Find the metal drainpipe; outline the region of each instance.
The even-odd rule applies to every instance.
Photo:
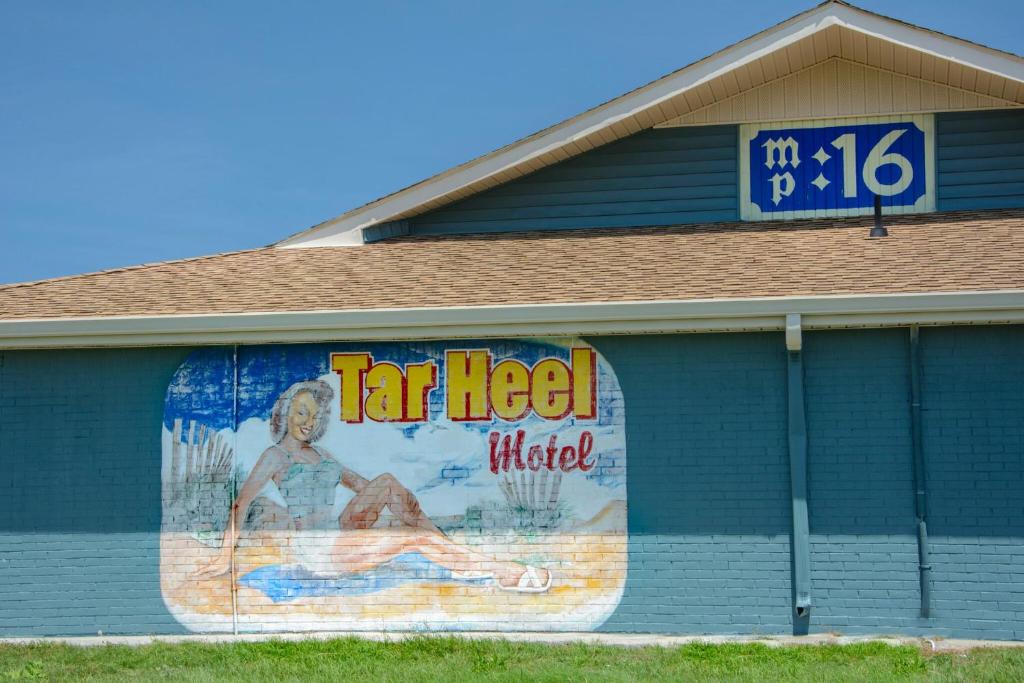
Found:
[[[917,521],[919,562],[920,600],[920,616],[927,619],[930,615],[931,595],[931,574],[930,553],[927,530],[927,500],[924,459],[921,432],[921,382],[919,344],[919,327],[913,324],[910,328],[910,351],[911,417],[913,464],[913,473],[915,492],[915,513]]]
[[[239,378],[238,365],[238,345],[233,345],[233,391],[232,404],[233,456],[231,466],[231,493],[229,497],[229,510],[228,514],[230,527],[229,531],[232,539],[229,572],[230,590],[232,614],[232,631],[234,635],[238,635],[238,617],[236,569],[235,558],[235,548],[238,540],[235,525],[234,503],[237,492],[237,468],[238,448],[237,437],[239,425],[238,414],[238,382]]]
[[[788,314],[786,320],[786,328],[788,403],[788,435],[791,484],[792,524],[791,551],[793,574],[794,608],[794,633],[807,634],[811,609],[809,527],[807,495],[807,453],[808,449],[805,408],[802,356],[802,339],[801,318],[800,314]]]

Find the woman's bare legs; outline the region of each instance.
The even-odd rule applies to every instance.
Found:
[[[512,562],[502,562],[455,543],[443,534],[406,528],[363,530],[344,535],[336,542],[331,558],[332,562],[337,569],[347,572],[367,571],[406,552],[419,552],[432,562],[452,571],[466,574],[483,572],[494,576],[503,586],[515,586],[526,569],[523,565]],[[540,569],[542,581],[546,583],[548,570]]]
[[[407,489],[391,474],[384,474],[366,483],[365,487],[351,500],[340,515],[339,523],[342,530],[370,529],[377,521],[383,508],[386,507],[407,526],[438,533],[442,533],[424,512],[414,494]]]
[[[452,571],[463,573],[483,572],[493,574],[504,586],[515,586],[525,570],[524,566],[513,562],[502,562],[455,543],[441,531],[423,511],[416,497],[390,474],[384,474],[370,481],[347,505],[340,516],[339,523],[342,530],[363,532],[338,540],[332,560],[344,571],[363,571],[383,563],[405,552],[419,552],[433,562]],[[379,518],[385,506],[407,526],[401,529],[377,530],[367,533]],[[545,573],[542,580],[547,581],[546,570],[539,570]]]

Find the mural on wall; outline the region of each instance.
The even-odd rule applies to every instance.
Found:
[[[178,369],[168,386],[163,427],[161,582],[165,603],[182,624],[195,631],[370,630],[587,630],[599,626],[617,606],[625,584],[627,556],[625,418],[622,394],[611,366],[585,341],[563,340],[289,345],[196,350]]]

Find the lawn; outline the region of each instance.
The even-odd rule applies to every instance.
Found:
[[[771,648],[760,644],[692,644],[671,648],[649,647],[631,648],[577,644],[550,645],[450,638],[422,638],[384,643],[350,638],[325,641],[284,642],[278,641],[212,645],[194,644],[157,644],[135,647],[124,646],[78,647],[58,644],[0,645],[0,680],[199,681],[330,681],[347,680],[370,681],[595,681],[676,680],[809,681],[1024,681],[1024,649],[995,649],[931,655],[911,646],[896,647],[881,643]]]

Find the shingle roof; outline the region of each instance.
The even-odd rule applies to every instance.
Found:
[[[840,219],[468,235],[403,237],[359,247],[265,248],[0,287],[0,320],[102,316],[134,316],[586,302],[610,302],[825,295],[973,291],[1024,289],[1024,209],[885,217],[891,237],[869,240],[870,217]]]

